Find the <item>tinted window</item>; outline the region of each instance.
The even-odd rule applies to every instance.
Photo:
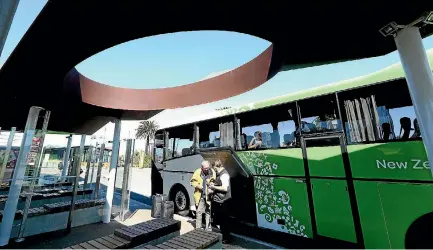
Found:
[[[285,104],[283,105],[257,110],[246,113],[240,114],[237,116],[240,121],[241,129],[241,138],[242,148],[247,149],[255,149],[287,147],[296,145],[295,128],[296,130],[296,106],[293,104]]]
[[[393,82],[378,84],[341,93],[340,94],[342,102],[341,104],[344,115],[346,136],[348,144],[381,141],[407,140],[420,138],[421,134],[419,129],[407,86],[405,80],[398,80]],[[388,91],[392,87],[392,92]]]
[[[301,128],[302,134],[307,134],[324,133],[331,132],[342,131],[342,124],[338,114],[338,108],[335,96],[334,94],[330,94],[332,95],[321,96],[308,99],[300,101],[298,103],[300,109],[301,121]]]

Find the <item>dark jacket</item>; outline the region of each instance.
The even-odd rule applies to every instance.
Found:
[[[230,199],[231,199],[231,184],[229,184],[227,191],[228,192],[221,192],[216,190],[214,191],[213,200],[215,202],[222,203]],[[215,187],[216,186],[222,186],[221,176],[224,174],[227,174],[228,176],[228,172],[225,169],[219,173],[216,173]]]

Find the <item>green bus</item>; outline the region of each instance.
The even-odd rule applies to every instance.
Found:
[[[162,187],[160,191],[166,193],[174,201],[177,212],[184,214],[194,209],[192,195],[193,190],[189,185],[190,176],[203,159],[222,159],[231,176],[233,203],[232,215],[234,219],[275,237],[267,238],[268,242],[277,237],[282,241],[319,242],[333,246],[376,248],[406,248],[431,246],[428,236],[433,226],[433,178],[416,119],[415,112],[401,65],[397,64],[368,75],[239,107],[216,111],[189,122],[159,130],[157,136],[163,143],[155,148],[155,165],[162,179]],[[427,55],[433,60],[433,49]]]

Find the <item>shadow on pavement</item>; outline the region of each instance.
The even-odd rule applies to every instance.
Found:
[[[113,234],[114,230],[125,226],[113,220],[107,224],[100,223],[90,224],[78,227],[72,228],[70,233],[66,234],[65,230],[62,230],[28,237],[22,242],[18,243],[11,241],[7,246],[8,249],[63,249],[70,246],[108,235]]]

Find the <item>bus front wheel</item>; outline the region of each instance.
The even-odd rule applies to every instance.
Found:
[[[179,186],[174,190],[172,198],[173,202],[174,200],[175,209],[175,213],[176,213],[182,216],[187,216],[189,213],[189,200],[187,192],[183,187]]]

